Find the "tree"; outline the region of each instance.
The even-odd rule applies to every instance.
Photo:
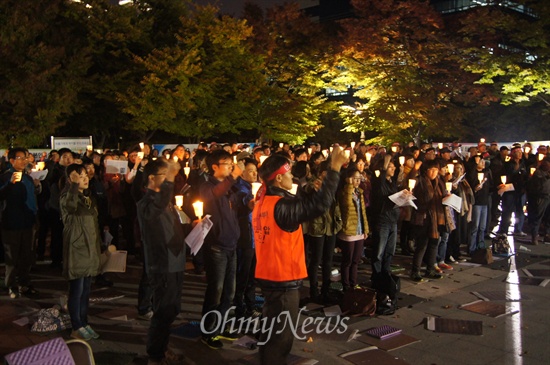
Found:
[[[342,46],[339,67],[333,70],[335,88],[353,87],[358,101],[348,119],[347,129],[351,131],[376,130],[380,135],[372,140],[381,142],[413,140],[418,144],[422,138],[433,136],[447,137],[460,133],[461,121],[468,110],[469,104],[484,103],[491,99],[484,88],[472,84],[476,77],[462,71],[459,67],[457,45],[445,32],[442,18],[427,1],[406,1],[390,0],[381,2],[372,0],[352,0],[356,17],[342,20]]]
[[[90,51],[82,37],[79,19],[81,8],[79,4],[62,0],[4,0],[0,4],[0,125],[6,135],[16,135],[15,143],[28,146],[41,145],[47,136],[66,123],[67,117],[79,109],[77,95],[83,85],[83,78],[90,65]]]
[[[482,76],[477,83],[494,86],[500,93],[502,104],[509,105],[516,103],[522,105],[528,105],[534,103],[542,103],[550,110],[550,51],[548,46],[550,42],[549,30],[550,26],[550,5],[548,1],[534,0],[502,4],[491,7],[480,7],[472,10],[463,18],[460,31],[469,46],[465,51],[463,67],[468,71]]]
[[[261,93],[261,98],[255,105],[255,116],[258,123],[257,127],[262,139],[271,139],[293,143],[301,143],[307,138],[312,136],[322,127],[321,117],[335,109],[338,103],[329,101],[322,93],[327,84],[326,72],[332,60],[331,53],[333,46],[324,29],[300,11],[296,4],[272,7],[264,14],[258,7],[248,4],[245,8],[245,17],[254,30],[254,36],[251,40],[254,46],[254,51],[264,59],[264,76],[267,82]]]
[[[125,94],[120,93],[117,98],[124,104],[124,110],[133,117],[132,124],[133,128],[140,131],[148,131],[161,130],[183,136],[193,136],[199,138],[205,138],[215,133],[236,132],[242,129],[251,129],[255,122],[252,107],[258,97],[261,86],[265,81],[261,73],[261,63],[259,57],[251,53],[247,39],[251,36],[252,30],[245,21],[225,16],[219,17],[217,8],[210,6],[192,6],[180,19],[181,25],[175,36],[175,44],[157,48],[144,57],[136,57],[136,62],[147,71],[138,85],[132,85]]]

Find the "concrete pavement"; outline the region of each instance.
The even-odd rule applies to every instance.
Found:
[[[307,341],[295,340],[292,353],[297,363],[306,364],[313,358],[320,364],[351,364],[341,354],[370,347],[369,338],[365,333],[353,340],[347,341],[355,329],[360,333],[369,328],[388,325],[401,329],[402,333],[418,341],[403,347],[378,353],[373,348],[358,355],[362,364],[506,364],[521,365],[550,363],[550,317],[547,313],[550,296],[550,285],[545,285],[550,277],[550,243],[531,246],[526,238],[522,242],[510,237],[517,254],[507,259],[502,258],[490,266],[480,266],[467,263],[454,265],[454,270],[446,272],[443,279],[414,283],[407,278],[411,257],[395,256],[395,263],[408,269],[400,272],[402,286],[398,310],[391,316],[359,317],[350,319],[347,331],[343,335],[310,333]],[[141,266],[137,260],[130,257],[126,273],[108,274],[115,284],[112,288],[104,289],[94,288],[94,301],[90,308],[90,322],[102,338],[90,341],[98,364],[146,364],[145,344],[148,321],[137,319],[136,302]],[[40,292],[39,298],[32,300],[25,298],[9,299],[5,290],[0,298],[0,356],[58,336],[69,339],[70,330],[44,336],[30,333],[30,323],[21,326],[12,322],[26,317],[32,320],[38,309],[57,305],[68,287],[59,272],[51,269],[47,263],[37,264],[33,271],[34,285]],[[225,348],[215,351],[205,346],[193,333],[191,324],[200,321],[203,296],[206,285],[204,276],[192,275],[190,270],[186,276],[182,296],[182,312],[174,326],[190,338],[171,336],[171,348],[184,356],[183,364],[212,364],[216,363],[257,364],[256,351],[224,341]],[[475,321],[482,321],[482,335],[474,335],[434,332],[425,328],[426,317]],[[517,312],[495,318],[458,308],[479,299],[473,292],[497,297],[489,302],[503,305],[506,311]],[[369,266],[365,263],[360,267],[362,283],[368,284]],[[308,290],[304,287],[302,296],[307,296]]]

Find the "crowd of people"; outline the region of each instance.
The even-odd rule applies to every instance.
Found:
[[[544,144],[534,150],[530,143],[506,145],[480,143],[465,150],[459,143],[436,146],[393,143],[389,148],[361,143],[323,148],[318,144],[291,148],[287,143],[257,146],[253,149],[235,144],[201,144],[191,152],[181,144],[170,150],[156,151],[144,142],[125,151],[87,152],[80,154],[64,148],[37,159],[24,148],[11,148],[3,159],[0,186],[2,241],[6,267],[6,284],[10,298],[39,295],[29,278],[34,260],[44,260],[48,250],[52,269],[60,269],[68,282],[68,309],[73,330],[70,336],[86,340],[100,337],[86,321],[91,283],[113,285],[101,272],[101,256],[111,244],[144,261],[137,302],[139,318],[150,321],[147,344],[150,364],[168,363],[175,356],[168,348],[169,329],[180,310],[186,255],[184,238],[206,213],[213,224],[200,251],[192,257],[195,274],[205,274],[207,283],[203,306],[203,342],[212,349],[222,349],[224,340],[236,340],[237,334],[221,326],[220,320],[234,305],[236,318],[273,318],[287,310],[293,318],[297,316],[303,280],[309,280],[309,300],[330,305],[334,300],[330,287],[335,253],[341,256],[340,268],[342,293],[359,286],[358,269],[361,262],[370,262],[373,286],[391,273],[392,259],[398,247],[403,255],[411,256],[410,280],[440,279],[443,273],[479,249],[486,249],[490,233],[528,235],[533,245],[550,240],[550,156]],[[261,364],[283,364],[292,346],[293,334],[286,329],[260,347]],[[394,195],[400,193],[413,196],[416,207],[396,205]],[[460,206],[454,209],[445,203],[452,193],[459,198]],[[258,286],[266,301],[259,312],[255,295]],[[124,170],[113,170],[110,160],[128,161]],[[43,181],[32,177],[36,169],[49,170]],[[203,201],[203,214],[196,214],[192,203]],[[184,203],[175,200],[181,194]]]

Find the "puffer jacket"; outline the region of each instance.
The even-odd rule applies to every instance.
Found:
[[[358,224],[361,223],[363,234],[367,235],[369,232],[369,227],[367,219],[366,211],[363,193],[359,187],[358,191],[358,195],[360,199],[361,215],[362,221],[360,222],[358,212],[353,201],[352,195],[354,188],[352,184],[346,184],[340,192],[338,201],[339,201],[343,224],[342,233],[348,236],[353,236],[357,234],[357,230]]]
[[[98,216],[96,204],[92,199],[79,192],[77,183],[71,183],[70,188],[61,194],[60,201],[61,216],[64,225],[63,238],[63,275],[66,279],[70,280],[98,275],[100,271],[100,244],[101,240],[98,225]]]

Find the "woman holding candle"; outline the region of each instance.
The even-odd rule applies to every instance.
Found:
[[[538,236],[540,226],[550,201],[550,158],[546,157],[528,180],[527,185],[528,213],[528,221],[530,226],[532,238],[531,242],[534,246],[539,244]],[[549,230],[548,225],[545,225],[546,233],[548,236]]]
[[[472,217],[469,232],[468,252],[471,254],[478,249],[482,249],[486,248],[485,243],[485,237],[488,209],[490,198],[490,189],[493,185],[492,171],[485,167],[486,163],[484,159],[479,159],[477,164],[469,164],[466,179],[473,191],[474,196],[472,210]],[[453,251],[450,253],[453,258],[458,259],[460,258],[454,254],[460,254],[459,249],[457,253]]]
[[[412,194],[418,199],[415,201],[418,208],[413,214],[411,223],[414,227],[416,235],[416,247],[413,258],[412,269],[410,277],[414,281],[419,282],[424,280],[419,272],[425,252],[427,255],[427,270],[425,276],[434,279],[438,279],[443,278],[435,269],[437,250],[441,231],[446,229],[446,222],[445,211],[442,200],[446,193],[445,187],[442,181],[438,178],[440,167],[438,162],[434,160],[427,160],[421,165],[420,174]]]

